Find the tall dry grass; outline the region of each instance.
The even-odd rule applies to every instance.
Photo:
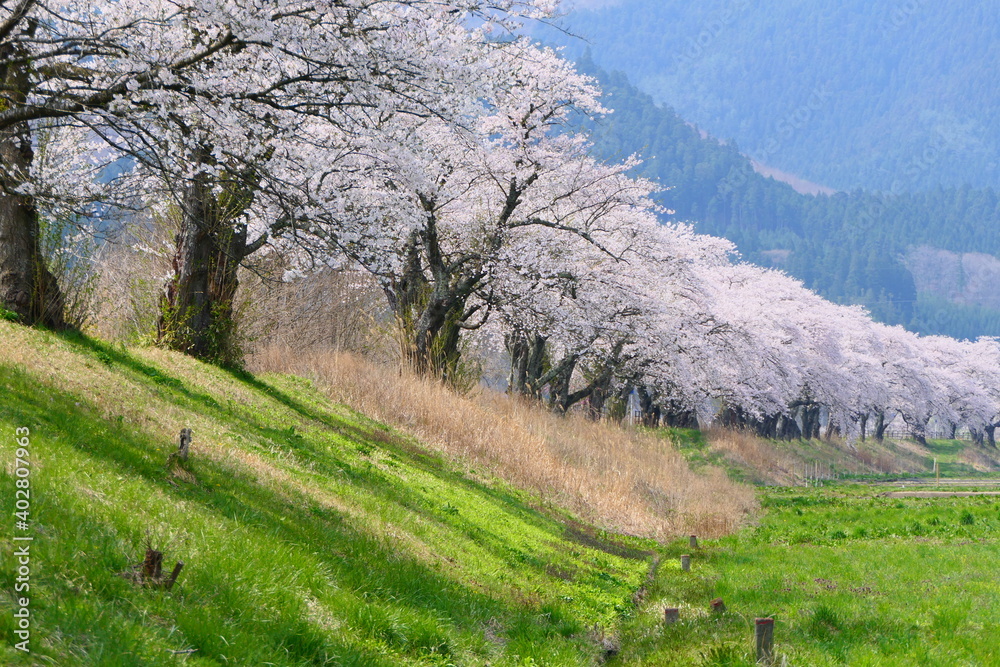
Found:
[[[744,431],[719,428],[712,428],[705,434],[711,451],[721,453],[727,462],[751,473],[756,482],[779,484],[794,483],[797,472],[803,465],[798,458],[777,449],[774,445],[750,433]]]
[[[289,283],[281,280],[287,264],[279,254],[262,258],[256,265],[243,270],[236,312],[249,369],[313,376],[335,400],[411,434],[443,452],[538,495],[546,501],[610,529],[664,540],[688,532],[712,537],[734,530],[756,506],[752,490],[729,481],[721,471],[694,474],[667,440],[574,416],[559,417],[534,404],[482,388],[462,396],[439,384],[400,370],[399,346],[386,313],[383,294],[369,275],[349,269],[322,271]],[[163,222],[106,250],[100,258],[99,310],[94,333],[103,338],[128,343],[151,341],[164,282],[169,274],[171,226]]]
[[[715,537],[737,528],[756,507],[753,489],[730,482],[720,470],[695,474],[667,440],[575,416],[558,417],[536,405],[485,389],[461,396],[442,385],[396,368],[376,364],[351,354],[336,352],[301,352],[288,347],[273,346],[256,352],[249,361],[252,370],[301,374],[312,378],[324,387],[335,400],[414,435],[429,445],[539,495],[542,499],[610,529],[664,540],[690,532]]]

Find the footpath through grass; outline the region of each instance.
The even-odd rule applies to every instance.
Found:
[[[880,495],[886,487],[842,483],[821,488],[761,488],[760,495],[765,514],[759,524],[730,537],[702,544],[693,552],[683,542],[674,545],[640,611],[623,631],[623,651],[613,665],[753,665],[753,618],[774,617],[777,664],[802,665],[911,665],[915,666],[1000,665],[1000,500],[996,497],[930,498],[888,498]],[[681,607],[681,623],[666,627],[662,624],[663,607]],[[729,610],[719,618],[708,612],[711,599],[722,596]],[[691,573],[682,572],[675,558],[682,553],[693,553]]]
[[[604,534],[553,513],[539,513],[525,495],[428,454],[416,441],[326,400],[308,381],[284,376],[253,377],[209,367],[179,355],[155,350],[128,351],[80,337],[61,337],[0,322],[0,436],[3,446],[0,589],[0,663],[7,665],[196,666],[251,665],[593,665],[601,660],[609,636],[634,607],[632,598],[649,571],[648,542]],[[164,552],[166,571],[179,559],[186,564],[173,591],[143,589],[119,574],[141,560],[147,543]],[[14,528],[14,435],[17,427],[30,428],[30,525],[27,531]],[[30,591],[17,594],[13,535],[30,535]],[[30,654],[13,649],[18,597],[30,597]],[[166,464],[181,427],[195,431],[191,460],[183,466]]]

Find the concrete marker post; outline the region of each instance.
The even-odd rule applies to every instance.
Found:
[[[769,665],[773,663],[773,640],[774,622],[773,618],[755,618],[755,642],[757,662]]]
[[[686,572],[690,571],[690,567],[691,559],[690,555],[682,555],[680,558],[681,567],[682,571]]]

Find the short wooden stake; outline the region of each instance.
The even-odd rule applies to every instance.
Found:
[[[675,623],[679,621],[679,608],[666,608],[664,611],[664,620],[665,624],[671,624]]]
[[[773,638],[774,622],[772,618],[755,618],[755,639],[757,662],[771,665],[773,660]]]
[[[689,541],[690,546],[693,550],[698,548],[698,541],[696,535],[691,535]]]
[[[180,431],[179,442],[179,447],[177,452],[178,458],[182,461],[186,461],[189,454],[189,449],[192,438],[192,430],[189,428],[184,428]]]
[[[726,610],[726,606],[722,598],[716,598],[711,601],[711,611],[715,614],[723,614]]]
[[[170,591],[176,580],[181,570],[184,566],[184,563],[182,561],[178,561],[175,566],[173,570],[169,576],[166,580],[163,585],[166,591]]]
[[[690,565],[691,559],[690,555],[683,555],[680,557],[681,567],[682,571],[690,571]]]

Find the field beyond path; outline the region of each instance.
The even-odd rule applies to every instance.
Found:
[[[1000,535],[1000,505],[993,492],[949,491],[930,497],[893,497],[879,493],[869,484],[842,483],[816,488],[759,488],[764,514],[759,524],[726,538],[703,542],[693,555],[690,573],[667,560],[639,615],[623,632],[623,651],[616,665],[754,665],[753,620],[759,617],[774,617],[776,664],[819,666],[834,665],[900,665],[913,667],[1000,664]],[[680,607],[680,622],[667,626],[661,621],[666,607]],[[708,610],[711,599],[722,597],[728,611],[716,617]],[[674,554],[690,553],[687,544],[675,543]],[[992,480],[974,480],[985,487]]]

